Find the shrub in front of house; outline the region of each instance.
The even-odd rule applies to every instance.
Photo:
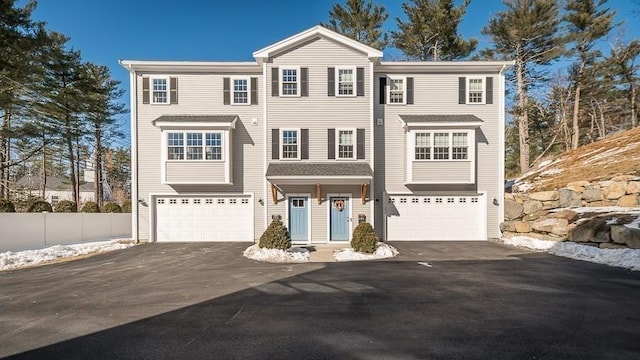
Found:
[[[291,238],[287,228],[284,225],[280,219],[274,219],[269,226],[261,236],[260,238],[259,245],[260,248],[274,249],[278,249],[285,250],[291,248]]]
[[[96,202],[91,201],[87,201],[83,206],[81,210],[81,212],[86,213],[99,213],[100,211],[100,209]]]
[[[122,213],[122,209],[121,208],[117,203],[110,202],[108,203],[107,203],[103,206],[102,211],[104,213]]]
[[[54,210],[55,212],[60,213],[73,213],[77,212],[77,207],[75,202],[68,200],[61,200],[55,205]]]
[[[16,212],[15,206],[14,205],[12,201],[8,199],[0,199],[0,213],[15,212]]]
[[[131,213],[131,201],[127,199],[127,200],[124,201],[121,206],[123,214],[124,213]]]
[[[369,254],[375,252],[377,244],[379,240],[373,228],[369,222],[363,222],[359,224],[354,228],[352,239],[350,244],[353,250],[358,252],[365,253]]]
[[[33,203],[28,209],[28,212],[32,212],[36,213],[41,212],[52,212],[53,210],[51,204],[48,202],[43,200],[39,200],[34,202]]]

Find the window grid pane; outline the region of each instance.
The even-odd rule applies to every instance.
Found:
[[[202,137],[202,133],[187,133],[187,160],[203,160],[203,153],[202,144],[203,146]]]
[[[167,103],[167,79],[152,79],[152,87],[153,103]]]
[[[168,133],[167,143],[168,145],[168,160],[184,160],[184,133]]]
[[[338,95],[353,95],[353,69],[338,69]]]
[[[467,159],[468,153],[467,137],[467,133],[452,133],[452,159],[462,160]]]
[[[415,160],[427,160],[431,159],[431,149],[430,145],[431,145],[430,133],[416,133],[415,156]]]
[[[297,69],[282,69],[282,95],[297,95]]]
[[[298,148],[297,131],[282,131],[282,142],[283,146],[282,153],[282,157],[285,159],[294,159],[298,158]]]
[[[354,153],[353,144],[353,130],[340,130],[338,140],[338,158],[345,159],[349,159],[353,158]]]
[[[233,100],[235,104],[248,104],[248,85],[246,79],[234,79],[233,82]]]
[[[482,103],[483,99],[483,80],[481,79],[469,79],[469,100],[468,98],[469,103]]]
[[[222,152],[221,133],[206,133],[205,138],[205,144],[206,160],[222,160]]]
[[[433,156],[435,160],[445,160],[449,159],[449,133],[434,133],[434,156]]]
[[[392,103],[403,103],[404,101],[404,92],[403,79],[391,79],[390,86],[390,97],[389,102]]]

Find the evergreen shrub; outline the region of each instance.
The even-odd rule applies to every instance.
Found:
[[[284,225],[280,219],[274,219],[269,226],[261,236],[260,238],[259,245],[260,248],[277,249],[285,250],[291,248],[291,239],[288,230]]]

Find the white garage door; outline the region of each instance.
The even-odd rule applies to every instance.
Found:
[[[486,221],[487,221],[485,196],[423,196],[389,195],[386,211],[387,217],[387,240],[394,240],[421,241],[428,240],[438,241],[443,240],[486,240]]]
[[[189,197],[156,197],[156,238],[157,242],[202,241],[253,241],[253,203],[249,195],[214,195],[209,196]]]

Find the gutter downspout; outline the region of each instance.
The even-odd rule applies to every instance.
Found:
[[[262,91],[263,99],[263,121],[262,123],[263,129],[263,192],[262,196],[263,202],[263,226],[261,230],[265,230],[268,226],[268,208],[269,204],[268,193],[268,185],[266,177],[266,172],[268,164],[267,155],[267,135],[268,119],[267,112],[268,108],[267,103],[268,98],[267,93],[267,63],[266,59],[263,59],[263,93]],[[254,233],[254,238],[256,238],[255,231]]]
[[[499,143],[499,178],[498,199],[497,197],[498,205],[498,237],[501,237],[501,232],[499,228],[500,224],[504,221],[504,194],[505,174],[505,170],[504,166],[505,162],[505,126],[506,128],[505,109],[506,104],[505,99],[505,78],[504,74],[505,70],[514,64],[504,64],[503,65],[499,72],[500,79],[499,86]]]
[[[124,65],[121,59],[119,61],[120,65],[127,68],[130,74],[130,118],[131,156],[131,193],[132,215],[132,240],[139,244],[139,228],[138,230],[139,217],[138,184],[137,137],[137,91],[136,74],[131,64]]]

